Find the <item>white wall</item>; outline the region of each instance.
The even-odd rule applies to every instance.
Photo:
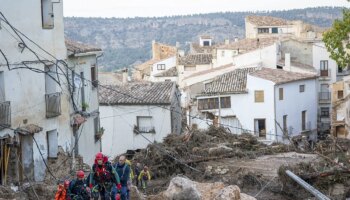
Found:
[[[105,128],[105,133],[102,137],[102,152],[112,157],[126,152],[126,150],[134,150],[144,148],[150,143],[139,134],[134,134],[134,125],[137,125],[137,116],[153,116],[153,124],[155,128],[155,134],[151,133],[142,134],[146,137],[151,141],[154,142],[154,141],[161,142],[165,136],[171,133],[171,123],[170,108],[171,107],[167,106],[167,110],[155,105],[146,106],[140,105],[122,105],[120,106],[100,106],[101,126]]]
[[[264,67],[272,68],[276,68],[277,62],[277,44],[275,43],[276,44],[259,49],[241,54],[233,58],[233,63],[238,67],[250,65],[261,62],[262,63]]]
[[[306,126],[310,121],[311,130],[316,131],[317,127],[317,91],[316,89],[317,85],[317,81],[313,79],[314,80],[307,80],[288,83],[281,85],[277,85],[275,89],[276,113],[276,119],[283,128],[283,116],[287,114],[287,125],[290,137],[291,136],[299,135],[302,131],[301,129],[302,119],[302,111],[306,110]],[[279,100],[279,88],[283,88],[283,100]],[[301,93],[299,91],[299,85],[305,85],[305,91]],[[277,132],[279,136],[282,136],[282,130],[277,126]],[[278,139],[280,140],[283,138],[281,137]],[[290,129],[292,131],[290,134]]]
[[[238,55],[238,51],[237,50],[227,49],[217,49],[216,54],[216,61],[214,65],[214,67],[216,67],[228,64],[233,63],[233,57]],[[223,51],[224,53],[224,54],[222,53]]]
[[[7,66],[0,66],[0,70],[4,73],[5,84],[4,88],[5,100],[11,102],[11,117],[12,127],[24,126],[25,121],[29,124],[35,124],[43,128],[43,131],[34,135],[45,160],[48,155],[46,132],[57,129],[58,135],[58,145],[67,151],[71,149],[72,133],[70,126],[70,118],[69,113],[70,109],[68,91],[65,84],[64,77],[60,77],[62,84],[62,88],[56,87],[57,92],[62,92],[61,101],[62,114],[57,117],[46,119],[45,91],[45,74],[31,71],[27,69],[19,69],[8,71]],[[54,14],[54,29],[42,29],[41,8],[40,1],[29,0],[20,0],[15,2],[10,0],[2,0],[0,10],[12,25],[38,44],[44,49],[59,59],[66,59],[66,48],[64,42],[63,19],[63,11],[62,2],[53,4]],[[1,21],[0,36],[1,40],[0,47],[4,52],[10,63],[19,63],[23,61],[36,61],[37,59],[27,48],[22,51],[18,46],[18,39],[13,38],[10,34],[15,35],[9,26]],[[34,170],[34,176],[36,181],[43,181],[45,174],[45,167],[39,152],[34,142],[33,148]],[[55,60],[26,39],[23,39],[26,45],[36,51],[42,59]],[[30,67],[37,69],[44,70],[43,64],[30,64]],[[7,129],[0,131],[1,136],[13,131]],[[0,56],[0,63],[4,64],[5,60]],[[22,64],[16,67],[24,67]],[[27,155],[23,155],[24,160]],[[11,31],[11,34],[6,31]]]
[[[165,71],[171,68],[176,66],[176,56],[173,56],[168,58],[153,64],[151,70],[151,76],[155,76],[154,75]],[[165,64],[165,70],[158,70],[157,67],[158,64]]]
[[[332,83],[336,82],[337,66],[336,62],[330,58],[330,54],[329,53],[326,49],[324,43],[320,42],[321,43],[315,43],[313,46],[313,65],[315,69],[320,70],[320,61],[323,60],[328,60],[328,67],[331,72],[331,80],[328,81],[328,83]]]

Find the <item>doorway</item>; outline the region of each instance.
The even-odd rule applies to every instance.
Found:
[[[266,119],[254,119],[254,122],[255,132],[259,134],[257,135],[260,137],[266,137]]]

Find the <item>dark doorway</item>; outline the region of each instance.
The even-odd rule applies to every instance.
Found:
[[[259,137],[266,137],[266,120],[264,119],[255,119],[254,122],[255,132],[259,134]]]

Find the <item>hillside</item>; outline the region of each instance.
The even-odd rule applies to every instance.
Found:
[[[104,55],[100,62],[104,71],[111,71],[119,68],[131,66],[145,61],[150,58],[151,41],[154,40],[165,43],[174,45],[178,41],[182,46],[186,46],[186,42],[197,41],[199,36],[205,34],[214,36],[214,40],[220,42],[227,38],[232,39],[235,37],[244,38],[244,18],[248,15],[266,15],[284,18],[291,20],[300,20],[323,27],[329,27],[335,19],[340,18],[342,14],[342,8],[336,7],[320,7],[318,8],[311,8],[282,11],[262,12],[255,13],[251,12],[232,12],[190,15],[186,16],[161,17],[153,18],[128,18],[124,19],[116,18],[89,18],[71,17],[65,18],[65,33],[68,38],[102,47],[104,51]]]

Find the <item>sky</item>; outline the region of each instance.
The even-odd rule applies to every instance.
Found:
[[[63,0],[64,8],[64,16],[89,17],[115,17],[119,18],[136,17],[152,17],[167,16],[180,15],[204,13],[235,11],[256,11],[279,10],[284,10],[296,8],[302,8],[324,6],[344,6],[349,7],[350,3],[345,0]]]

